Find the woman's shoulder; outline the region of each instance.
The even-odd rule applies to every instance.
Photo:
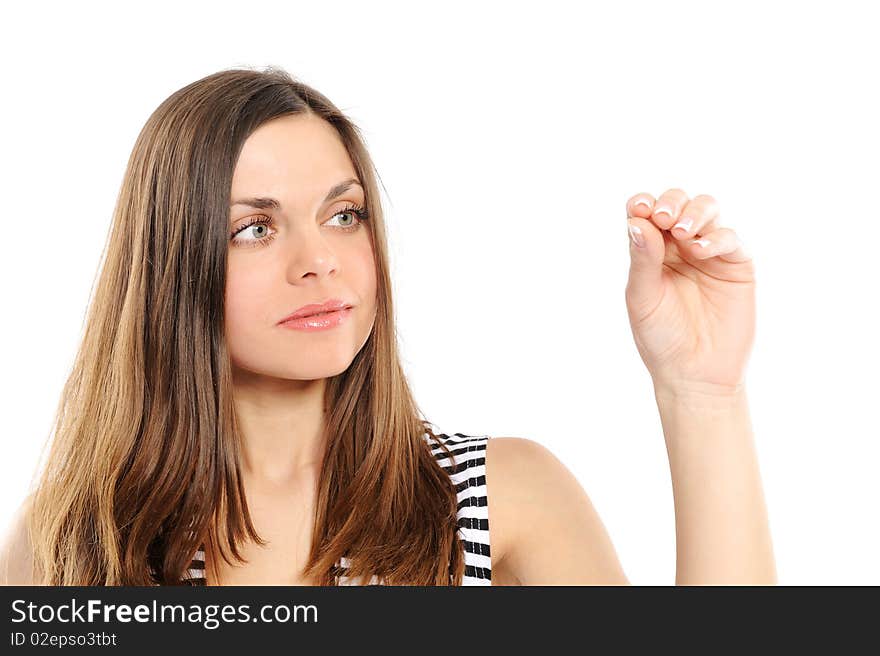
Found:
[[[489,489],[489,514],[493,528],[493,538],[499,549],[498,557],[493,559],[494,569],[508,581],[521,585],[551,585],[618,584],[627,582],[611,540],[586,491],[572,472],[551,450],[536,440],[518,437],[493,437],[487,442],[486,459],[486,476]]]
[[[34,585],[33,555],[28,528],[28,517],[31,510],[33,494],[29,494],[17,510],[7,528],[0,546],[0,585]]]
[[[509,555],[517,539],[516,528],[522,521],[523,492],[529,489],[535,478],[535,469],[552,454],[538,442],[527,438],[508,436],[494,436],[487,442],[486,455],[486,468],[487,484],[491,489],[489,508],[493,529],[493,539],[496,549],[493,567],[499,580],[520,584],[519,580],[510,569]]]

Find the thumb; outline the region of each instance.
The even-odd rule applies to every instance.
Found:
[[[638,311],[655,306],[662,294],[662,270],[666,247],[662,232],[650,220],[637,217],[627,217],[628,224],[631,264],[626,292],[627,300],[631,307]]]

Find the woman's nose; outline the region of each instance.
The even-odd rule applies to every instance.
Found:
[[[338,269],[338,258],[322,232],[320,226],[314,226],[310,228],[300,230],[291,236],[288,251],[288,271],[293,280],[297,280],[307,275],[312,274],[323,277]]]

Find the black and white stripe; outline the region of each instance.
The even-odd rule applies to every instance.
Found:
[[[184,574],[183,581],[186,584],[196,586],[200,585],[202,586],[206,585],[205,568],[205,552],[203,546],[201,546],[195,553],[189,568]]]
[[[491,558],[485,462],[488,435],[475,436],[458,433],[450,435],[434,430],[435,435],[450,449],[451,459],[428,433],[424,435],[438,464],[447,472],[456,488],[458,504],[457,517],[458,533],[464,550],[465,566],[462,586],[491,585]],[[205,585],[205,554],[202,545],[196,552],[182,582],[191,585]],[[344,586],[361,585],[359,581],[350,580],[345,574],[350,564],[349,559],[343,557],[337,564],[340,574],[336,577],[337,585]],[[373,575],[366,585],[381,585],[382,581]]]
[[[449,459],[438,445],[431,448],[439,464],[449,473],[456,487],[458,500],[458,520],[459,534],[464,546],[465,568],[462,585],[491,585],[491,558],[485,459],[488,436],[470,436],[459,433],[449,436],[441,433],[437,435],[450,449],[453,459]]]

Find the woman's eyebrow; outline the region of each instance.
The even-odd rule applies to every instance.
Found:
[[[246,205],[258,209],[280,209],[281,205],[278,200],[270,197],[254,197],[250,198],[245,198],[234,201],[232,205]],[[335,185],[330,189],[323,202],[325,203],[336,198],[344,193],[354,185],[362,186],[360,182],[355,178],[351,178]]]

